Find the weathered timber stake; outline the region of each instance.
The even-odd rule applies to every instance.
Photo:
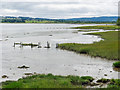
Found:
[[[13,46],[14,48],[15,46],[15,41]]]
[[[31,41],[31,48],[33,48],[33,45]]]
[[[50,45],[48,41],[47,42],[47,48],[50,48]]]
[[[38,48],[41,48],[40,43],[39,41],[38,44]]]
[[[58,48],[59,44],[57,42],[56,44],[56,48]]]

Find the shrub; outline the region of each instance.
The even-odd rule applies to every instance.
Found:
[[[113,66],[117,68],[120,68],[120,61],[113,63]]]
[[[96,81],[100,83],[106,83],[111,81],[108,79],[103,78]]]
[[[85,80],[89,80],[91,83],[94,79],[94,78],[90,76],[82,76],[81,78]]]

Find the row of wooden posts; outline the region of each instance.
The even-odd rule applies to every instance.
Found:
[[[17,43],[15,41],[13,47],[16,47],[16,45],[20,45],[20,47],[27,46],[31,46],[31,48],[34,47],[42,48],[41,43],[39,41],[38,44],[28,43],[30,44],[22,43],[23,42]],[[43,47],[46,48],[50,48],[50,44],[47,40],[47,46]],[[57,43],[56,43],[56,47],[57,49],[59,44]]]

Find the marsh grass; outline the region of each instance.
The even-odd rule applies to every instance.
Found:
[[[77,30],[80,32],[87,32],[96,31],[100,31],[98,30]]]
[[[120,68],[120,61],[113,63],[113,66],[117,68]]]
[[[96,81],[99,83],[106,83],[111,81],[108,79],[103,78]]]
[[[110,90],[108,89],[113,90],[120,90],[120,79],[107,79],[103,78],[96,81],[99,83],[103,83],[103,84],[107,83],[107,89]]]
[[[60,44],[59,47],[60,48],[64,50],[74,51],[74,52],[82,54],[87,54],[95,57],[99,57],[109,59],[116,60],[120,60],[120,58],[118,56],[118,50],[119,52],[118,46],[118,42],[120,42],[118,38],[119,38],[120,38],[120,36],[118,37],[118,32],[120,32],[120,31],[111,31],[107,32],[102,32],[92,33],[88,33],[91,35],[97,35],[101,36],[101,38],[105,39],[100,41],[101,42],[95,42],[92,44],[84,44],[70,43]]]
[[[113,89],[118,88],[115,90],[120,90],[120,79],[111,79],[110,82],[110,84],[108,84],[108,88],[115,88]]]
[[[29,77],[22,78],[17,81],[10,81],[2,82],[2,86],[3,90],[5,88],[10,88],[8,89],[13,88],[11,89],[15,88],[19,89],[20,88],[85,88],[86,86],[90,86],[94,79],[95,78],[93,78],[89,76],[81,76],[83,77],[69,75],[67,76],[54,75],[50,74],[44,75],[46,74],[38,74],[40,75],[27,76]],[[113,90],[113,88],[119,88],[120,90],[120,79],[107,79],[104,78],[100,79],[96,82],[101,83],[107,83],[107,88],[110,88],[107,90]]]
[[[79,27],[75,27],[75,29],[100,29],[109,30],[113,30],[120,29],[120,26],[114,25],[98,25],[96,26],[85,26]]]
[[[25,78],[20,79],[17,81],[7,81],[2,83],[2,87],[5,88],[82,88],[82,85],[85,85],[89,83],[94,80],[92,77],[88,76],[81,77],[77,76],[70,76],[72,75],[66,76],[60,76],[49,74],[47,75],[43,74],[39,74],[41,75],[37,75],[29,76]]]

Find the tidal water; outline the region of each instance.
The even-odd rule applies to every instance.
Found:
[[[12,80],[16,80],[27,75],[24,75],[24,73],[33,73],[46,74],[51,73],[55,75],[70,75],[87,76],[91,76],[95,78],[95,79],[102,78],[118,78],[118,72],[114,71],[112,67],[113,62],[115,62],[115,61],[98,58],[94,58],[86,55],[76,54],[76,53],[64,50],[56,49],[55,47],[56,43],[81,43],[88,44],[102,40],[100,37],[92,35],[83,35],[83,34],[88,32],[77,32],[77,29],[70,29],[70,27],[85,26],[90,25],[88,24],[83,25],[81,24],[0,24],[0,51],[0,83],[1,81]],[[32,47],[34,48],[28,47],[30,46],[22,47],[22,48],[18,45],[14,48],[13,46],[14,42],[31,43],[35,43],[36,45],[39,41],[41,44],[42,48]],[[16,67],[21,66],[24,65],[31,67],[28,69],[20,69]],[[49,49],[45,48],[47,41],[51,44]],[[5,79],[1,78],[2,75],[6,75],[9,77]],[[107,76],[103,75],[107,73]],[[96,25],[94,24],[89,24],[92,25]]]

